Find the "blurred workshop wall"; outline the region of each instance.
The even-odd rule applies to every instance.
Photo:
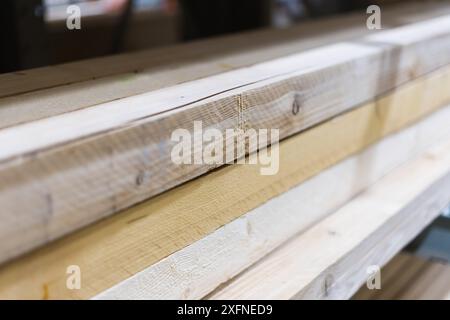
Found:
[[[270,26],[273,0],[178,0],[180,8],[180,17],[181,21],[180,26],[182,39],[185,41],[238,32]]]
[[[411,1],[409,0],[273,0],[272,5],[272,26],[277,27],[286,27],[302,21],[306,19],[313,19],[331,15],[341,14],[355,10],[365,10],[370,5],[376,4],[381,6],[400,2]],[[422,0],[426,2],[431,0]]]
[[[172,44],[178,41],[177,8],[169,4],[172,1],[162,0],[134,0],[134,7],[129,17],[123,17],[123,10],[120,6],[116,8],[105,6],[109,2],[99,1],[79,2],[82,14],[82,30],[68,30],[66,26],[67,13],[66,12],[67,4],[60,4],[62,0],[58,0],[60,5],[48,6],[46,17],[50,57],[53,64],[128,51],[138,50]]]
[[[0,53],[0,72],[7,72],[114,54],[123,52],[140,50],[173,44],[179,42],[267,27],[285,27],[307,19],[313,19],[347,12],[353,10],[363,10],[370,4],[385,4],[403,0],[245,0],[2,0],[2,10],[0,10],[0,42],[2,46]],[[81,9],[81,30],[71,30],[67,29],[68,6],[75,4]]]
[[[43,19],[43,9],[41,5],[41,0],[1,0],[0,19],[0,72],[10,72],[21,69],[37,67],[48,63],[47,41],[46,36],[45,25]]]

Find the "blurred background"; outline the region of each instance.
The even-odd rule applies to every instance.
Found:
[[[83,59],[156,47],[213,36],[266,27],[283,28],[302,20],[336,14],[366,7],[370,1],[360,0],[2,0],[2,7],[0,13],[0,39],[2,48],[0,52],[0,73],[8,72]],[[81,30],[69,30],[66,26],[67,6],[77,4],[81,10]]]

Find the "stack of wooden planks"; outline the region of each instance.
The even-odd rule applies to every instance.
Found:
[[[450,3],[442,1],[383,7],[383,31],[367,30],[365,12],[302,24],[289,29],[259,31],[154,50],[0,75],[0,263],[0,298],[57,299],[117,299],[350,298],[366,280],[366,268],[372,265],[383,266],[438,215],[450,200]],[[224,133],[228,130],[279,129],[280,143],[271,145],[271,152],[279,151],[278,173],[261,176],[262,164],[246,165],[212,163],[178,164],[170,159],[173,148],[172,133],[181,128],[193,134],[194,122],[201,121],[203,126]],[[68,288],[66,270],[76,265],[81,274],[81,288]],[[204,144],[193,148],[193,159],[202,154]],[[249,161],[258,156],[257,152],[246,155]]]

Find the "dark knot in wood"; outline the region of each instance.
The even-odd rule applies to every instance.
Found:
[[[292,107],[292,111],[293,115],[297,115],[299,113],[300,109],[300,97],[299,95],[295,95]]]

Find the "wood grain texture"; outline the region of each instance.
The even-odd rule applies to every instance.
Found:
[[[209,297],[216,299],[349,299],[367,279],[367,267],[374,265],[383,266],[399,251],[434,219],[450,201],[450,143],[447,137],[438,145],[403,167],[386,176],[362,194],[304,233],[297,236],[228,283]]]
[[[336,44],[184,84],[9,128],[0,131],[0,203],[3,209],[1,216],[0,238],[15,240],[2,242],[0,249],[0,262],[10,258],[133,205],[214,169],[218,165],[178,166],[169,159],[173,144],[170,140],[171,131],[180,128],[192,130],[193,120],[202,120],[204,128],[216,128],[223,132],[230,128],[279,128],[282,139],[359,105],[399,85],[450,62],[450,15],[439,18],[387,31],[363,38],[357,42]],[[433,88],[428,92],[422,91],[418,99],[447,99],[446,94]],[[438,71],[441,82],[437,83],[437,88],[443,88],[448,77]],[[292,110],[294,105],[300,105],[300,111],[294,115]]]
[[[280,172],[273,176],[261,176],[257,165],[235,165],[225,167],[161,195],[142,204],[51,244],[29,255],[7,264],[0,269],[0,298],[89,298],[122,281],[173,253],[202,238],[272,198],[292,188],[351,155],[359,152],[378,140],[411,124],[443,105],[443,101],[448,99],[448,73],[436,73],[398,89],[394,93],[324,123],[280,143]],[[78,265],[82,268],[84,285],[81,290],[70,291],[65,287],[66,278],[65,269],[72,264]],[[25,229],[19,233],[29,241],[37,228]],[[4,240],[0,244],[7,247],[11,242]],[[8,239],[17,238],[17,234],[11,234]]]
[[[322,172],[290,190],[220,228],[204,238],[178,251],[100,294],[95,299],[200,299],[266,255],[272,250],[299,232],[303,231],[338,208],[393,169],[422,152],[435,141],[445,136],[450,140],[450,129],[448,125],[450,110],[450,106],[415,124],[415,125],[383,139],[361,152]]]
[[[368,290],[365,285],[351,298],[357,300],[450,300],[450,265],[443,262],[428,260],[422,258],[408,253],[403,252],[393,258],[381,271],[381,278],[382,284],[380,290]]]
[[[258,63],[296,53],[320,46],[354,38],[379,31],[369,31],[365,26],[366,15],[365,11],[347,15],[305,22],[298,26],[280,30],[268,30],[247,32],[241,35],[233,35],[162,48],[120,55],[13,73],[0,75],[0,114],[0,128],[47,117],[143,93]],[[450,5],[442,3],[416,3],[405,5],[383,8],[383,28],[386,29],[428,19],[450,13]]]

